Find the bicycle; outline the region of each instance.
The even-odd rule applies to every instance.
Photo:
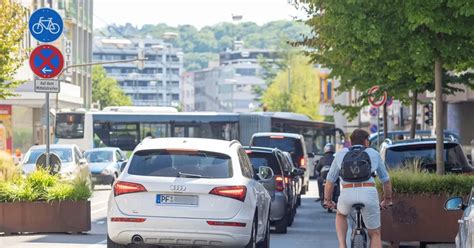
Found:
[[[47,18],[45,21],[45,18],[41,17],[40,17],[37,23],[33,24],[32,29],[32,30],[35,34],[39,34],[43,32],[44,28],[52,34],[57,34],[60,30],[60,26],[52,21],[52,18]],[[44,24],[45,22],[46,24],[46,25]]]
[[[366,205],[358,203],[360,204],[355,204],[351,207],[356,210],[356,216],[355,220],[353,217],[353,225],[351,237],[351,248],[367,248],[368,246],[368,234],[365,226],[363,222],[361,210],[365,207],[365,206]]]

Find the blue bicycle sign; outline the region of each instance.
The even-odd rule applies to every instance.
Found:
[[[59,38],[62,33],[63,29],[63,21],[59,13],[52,9],[48,8],[40,8],[33,13],[30,17],[29,22],[29,29],[31,33],[34,38],[41,42],[52,42]]]

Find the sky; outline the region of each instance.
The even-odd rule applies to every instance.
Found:
[[[140,27],[144,24],[152,24],[165,23],[172,26],[176,26],[186,24],[190,24],[198,28],[223,22],[232,22],[232,15],[242,15],[242,21],[246,21],[254,22],[260,25],[275,20],[292,20],[294,16],[301,15],[301,13],[288,3],[288,0],[94,0],[94,28],[100,28],[114,23],[119,24],[131,23],[136,26]]]

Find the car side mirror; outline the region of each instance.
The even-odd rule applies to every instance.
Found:
[[[446,211],[453,211],[464,210],[465,208],[464,202],[462,197],[452,197],[445,202],[444,207]]]
[[[304,175],[304,171],[300,169],[296,168],[293,168],[291,173],[295,176],[300,176]]]
[[[314,158],[315,156],[316,155],[312,152],[311,152],[307,154],[308,156],[308,158]]]
[[[127,164],[127,162],[122,162],[120,168],[120,172],[124,172],[123,171],[125,168]]]
[[[273,170],[269,167],[265,166],[261,166],[260,168],[259,166],[259,170],[257,175],[260,181],[263,182],[267,182],[273,179],[274,175],[274,174]]]

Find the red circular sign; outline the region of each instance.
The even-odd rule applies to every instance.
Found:
[[[381,98],[377,99],[373,96],[369,96],[368,100],[371,105],[375,107],[379,107],[383,105],[387,100],[387,92],[384,91],[384,92]],[[373,86],[373,87],[369,89],[368,93],[369,95],[373,94],[379,90],[379,86]]]
[[[35,74],[39,77],[44,78],[52,78],[57,76],[62,71],[64,64],[64,59],[62,54],[60,50],[55,47],[51,45],[40,45],[34,49],[31,53],[29,60],[30,67]]]

